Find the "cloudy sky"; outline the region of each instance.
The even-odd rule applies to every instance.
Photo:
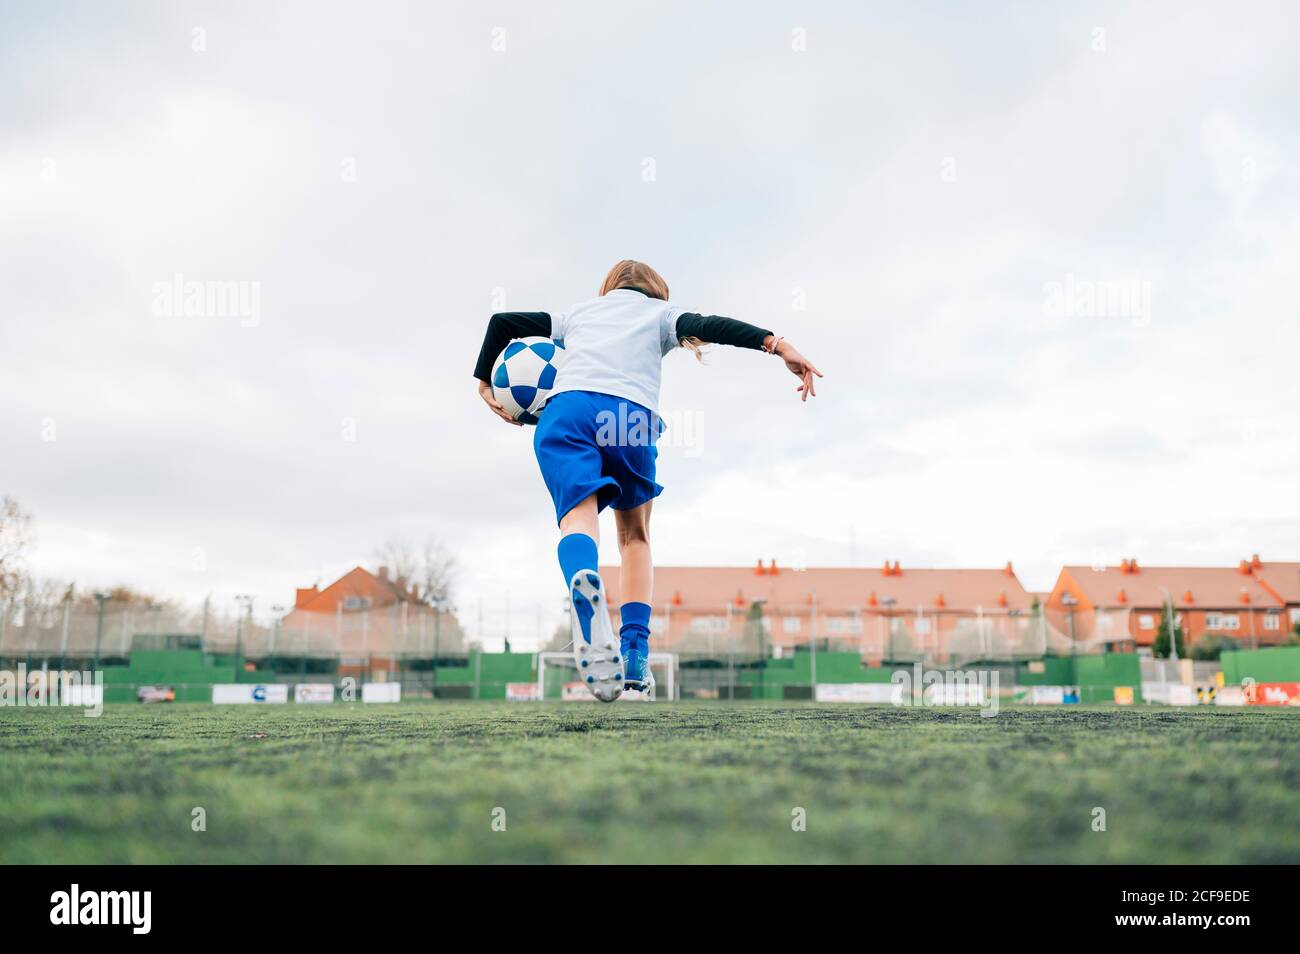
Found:
[[[640,257],[665,273],[680,304],[765,325],[794,340],[826,373],[818,399],[799,405],[789,375],[767,356],[715,348],[702,368],[683,352],[665,359],[663,407],[670,421],[653,532],[658,562],[859,565],[1016,566],[1028,587],[1049,588],[1062,562],[1214,563],[1300,556],[1300,13],[1294,3],[1036,4],[694,3],[6,3],[0,10],[0,488],[35,514],[37,571],[91,585],[122,581],[191,601],[254,592],[259,613],[373,555],[384,539],[440,536],[461,560],[456,602],[468,626],[527,645],[561,608],[553,519],[525,431],[503,425],[479,403],[469,371],[491,311],[557,309],[591,296],[613,260]],[[157,297],[180,280],[245,283],[250,308],[238,314],[168,315]]]

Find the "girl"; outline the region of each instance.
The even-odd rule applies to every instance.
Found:
[[[678,346],[688,347],[699,358],[702,343],[728,344],[778,355],[800,382],[796,389],[804,400],[815,395],[814,378],[823,376],[796,348],[771,331],[729,318],[694,314],[670,303],[667,283],[651,266],[626,259],[609,270],[597,297],[561,313],[500,313],[491,317],[474,373],[481,398],[503,421],[518,425],[493,397],[490,381],[495,359],[512,339],[540,335],[564,341],[565,357],[534,434],[535,455],[554,503],[561,536],[558,548],[559,563],[571,596],[574,656],[581,676],[597,699],[611,703],[626,689],[648,694],[653,682],[647,658],[653,577],[648,528],[653,499],[664,489],[656,481],[656,441],[662,426],[657,415],[662,357]],[[598,512],[608,506],[614,507],[621,563],[621,639],[615,643],[598,567]]]

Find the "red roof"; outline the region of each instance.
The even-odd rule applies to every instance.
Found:
[[[1271,591],[1279,598],[1289,604],[1300,604],[1300,562],[1264,562],[1255,557],[1250,563],[1253,574],[1265,588]]]
[[[350,597],[368,598],[370,607],[382,607],[405,601],[416,601],[415,592],[406,590],[399,582],[389,578],[386,569],[381,568],[381,574],[375,575],[359,565],[322,590],[314,587],[296,589],[295,611],[318,612],[334,612],[340,603]]]
[[[1063,572],[1068,574],[1093,606],[1103,608],[1136,607],[1161,607],[1171,596],[1176,607],[1190,609],[1206,608],[1223,609],[1250,606],[1278,606],[1281,602],[1248,573],[1243,574],[1238,567],[1151,567],[1139,565],[1134,569],[1123,566],[1098,568],[1086,566],[1065,566]]]
[[[1009,566],[1002,569],[895,569],[891,568],[810,568],[802,571],[764,566],[761,574],[756,567],[654,567],[654,607],[670,606],[693,612],[718,612],[729,606],[747,606],[755,600],[767,600],[769,612],[808,610],[815,590],[819,612],[885,611],[885,601],[892,599],[894,612],[913,612],[919,607],[928,612],[973,613],[978,609],[988,613],[1031,609],[1033,600]],[[599,570],[608,584],[615,606],[620,600],[618,567],[603,567]]]

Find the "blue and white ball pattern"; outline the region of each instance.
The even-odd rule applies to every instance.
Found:
[[[493,366],[492,385],[495,398],[514,419],[526,424],[536,424],[540,412],[550,395],[564,354],[562,341],[540,336],[513,340],[504,349]]]

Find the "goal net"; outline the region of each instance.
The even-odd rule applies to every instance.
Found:
[[[572,654],[566,651],[548,651],[539,653],[537,666],[538,682],[538,692],[542,699],[559,699],[567,701],[596,701],[580,678]],[[651,700],[671,700],[677,698],[676,681],[677,658],[674,653],[652,652],[648,657],[655,685],[651,695]],[[632,699],[625,695],[623,699]]]

